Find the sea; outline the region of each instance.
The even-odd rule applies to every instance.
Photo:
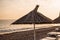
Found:
[[[13,33],[14,32],[18,32],[25,31],[34,30],[34,24],[19,24],[13,25],[12,23],[16,21],[15,19],[13,20],[14,19],[10,19],[8,20],[0,20],[0,35],[5,34]],[[60,24],[35,24],[35,29],[47,28],[56,26],[60,26]]]

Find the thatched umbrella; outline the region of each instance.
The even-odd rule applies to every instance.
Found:
[[[60,23],[60,14],[59,12],[59,16],[55,19],[54,18],[53,23]]]
[[[34,40],[36,40],[35,28],[35,24],[43,24],[48,23],[52,23],[52,20],[41,14],[42,13],[37,12],[39,5],[37,5],[33,10],[26,15],[12,23],[13,24],[33,24],[34,26]]]

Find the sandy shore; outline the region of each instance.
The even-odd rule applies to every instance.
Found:
[[[33,34],[33,30],[29,30],[29,31],[17,32],[8,34],[0,35],[0,40],[33,40],[34,37],[33,36],[34,32]],[[57,27],[49,27],[51,28],[46,28],[36,29],[36,39],[39,40],[42,38],[46,37],[48,32],[55,31],[53,30]]]

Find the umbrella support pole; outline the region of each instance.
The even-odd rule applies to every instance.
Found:
[[[36,40],[36,33],[35,28],[35,24],[33,24],[34,28],[34,40]]]

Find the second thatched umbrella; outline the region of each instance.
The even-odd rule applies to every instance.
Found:
[[[52,23],[52,20],[41,14],[42,13],[37,12],[37,10],[39,6],[38,4],[33,10],[26,15],[12,23],[13,24],[33,24],[34,26],[34,40],[36,40],[35,28],[35,24],[43,24]]]
[[[55,20],[54,18],[53,23],[57,23],[55,24],[60,23],[60,12],[59,15]]]

